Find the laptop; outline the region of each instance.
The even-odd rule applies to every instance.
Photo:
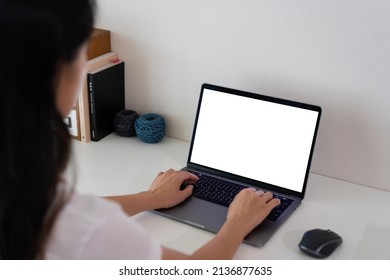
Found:
[[[322,109],[318,106],[209,84],[202,84],[187,164],[183,169],[193,173],[201,179],[194,184],[193,195],[180,204],[171,208],[153,210],[158,214],[214,233],[218,232],[225,221],[229,204],[234,197],[242,188],[251,187],[265,191],[270,191],[283,202],[257,227],[245,237],[244,242],[257,247],[262,247],[301,203],[305,194]]]

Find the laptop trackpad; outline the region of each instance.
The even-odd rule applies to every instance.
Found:
[[[166,209],[160,209],[155,212],[164,216],[189,224],[193,226],[214,232],[218,232],[224,223],[225,222],[228,209],[227,207],[222,206],[203,200],[197,198],[191,197],[191,198],[176,206],[172,208]]]

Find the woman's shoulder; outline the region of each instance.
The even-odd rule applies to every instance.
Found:
[[[83,194],[77,193],[79,192],[74,192],[71,196],[69,200],[64,207],[63,211],[59,214],[67,218],[71,218],[72,222],[75,219],[81,222],[90,224],[99,223],[102,218],[114,211],[121,211],[120,206],[112,201],[110,201],[104,198]]]
[[[75,192],[70,198],[58,216],[51,235],[46,252],[46,257],[50,259],[113,259],[144,258],[160,258],[161,252],[160,246],[150,238],[144,230],[122,211],[120,205],[107,199],[80,194]],[[147,252],[146,256],[143,252]]]

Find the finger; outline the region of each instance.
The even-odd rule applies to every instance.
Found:
[[[199,177],[192,173],[187,171],[184,171],[189,177],[195,180],[199,180]]]
[[[265,199],[266,202],[270,201],[273,197],[273,194],[270,192],[265,192],[261,197]]]
[[[181,191],[180,192],[180,196],[182,196],[183,200],[191,195],[193,191],[193,185],[189,185]]]
[[[279,205],[280,205],[281,201],[279,199],[275,198],[271,199],[267,204],[272,209]]]
[[[257,190],[256,193],[258,196],[262,196],[265,192],[261,190]]]
[[[199,180],[199,178],[195,175],[187,171],[177,171],[178,175],[182,181],[191,181],[195,182]]]

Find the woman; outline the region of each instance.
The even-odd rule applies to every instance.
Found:
[[[143,230],[128,217],[142,211],[176,205],[191,195],[192,185],[180,192],[180,184],[184,181],[197,181],[197,177],[187,172],[170,170],[159,174],[148,191],[133,195],[113,197],[107,199],[84,196],[72,191],[72,182],[66,182],[62,176],[69,160],[71,149],[70,135],[62,119],[69,113],[76,99],[81,80],[85,72],[87,42],[92,29],[94,2],[90,0],[0,0],[0,32],[2,39],[0,46],[0,92],[1,96],[0,111],[0,129],[2,133],[0,149],[0,259],[7,259],[170,259],[205,258],[220,259],[232,258],[246,234],[259,224],[279,202],[271,193],[263,193],[250,189],[240,192],[230,206],[225,224],[214,238],[190,256],[161,246],[147,236]]]

